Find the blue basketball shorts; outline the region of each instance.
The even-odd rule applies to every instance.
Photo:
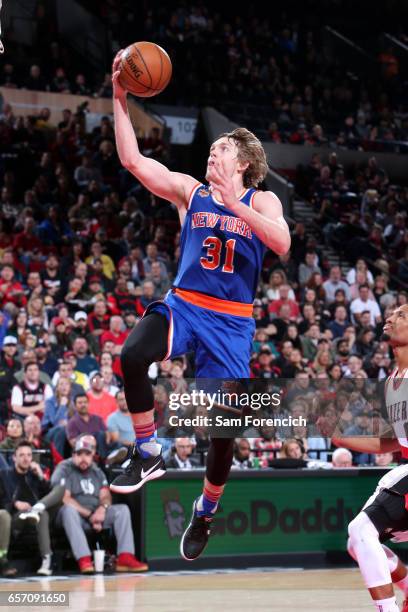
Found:
[[[255,327],[254,318],[221,313],[189,303],[170,290],[163,300],[153,302],[147,308],[143,316],[155,311],[165,315],[169,322],[168,350],[165,359],[171,359],[189,352],[195,351],[196,378],[249,378],[250,374],[249,364]]]

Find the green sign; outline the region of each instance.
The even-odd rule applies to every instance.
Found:
[[[249,474],[229,480],[213,525],[211,538],[205,553],[209,555],[219,555],[297,552],[307,551],[346,550],[347,526],[374,490],[380,477],[376,474],[353,477],[337,474],[330,477],[309,476],[304,478],[301,473],[292,477],[251,478]],[[148,559],[168,557],[179,557],[179,546],[180,538],[191,517],[193,500],[201,493],[203,479],[193,476],[187,479],[176,478],[153,481],[145,488],[146,502],[146,555]]]

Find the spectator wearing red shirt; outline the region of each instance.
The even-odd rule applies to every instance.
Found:
[[[115,305],[117,309],[121,312],[126,311],[126,310],[136,312],[136,298],[134,294],[130,293],[128,287],[126,278],[124,276],[120,276],[117,281],[113,296],[115,300]]]
[[[24,293],[23,286],[14,279],[14,271],[12,265],[3,265],[0,275],[0,307],[3,307],[5,304],[10,302],[19,307],[24,307],[27,303],[27,299]]]
[[[130,330],[125,328],[122,317],[118,316],[112,316],[110,320],[109,327],[109,331],[105,331],[101,336],[100,340],[102,348],[105,342],[110,340],[119,348],[119,352],[129,334]]]
[[[90,378],[91,387],[87,394],[89,405],[89,414],[99,416],[104,422],[106,424],[109,415],[116,411],[116,401],[114,397],[104,390],[104,380],[102,376],[99,372],[94,372]]]
[[[297,319],[300,315],[300,310],[298,305],[296,301],[288,298],[289,293],[291,289],[289,285],[281,285],[279,291],[280,295],[280,299],[274,301],[268,306],[268,311],[276,316],[278,316],[281,306],[285,304],[290,306],[290,319]]]
[[[278,378],[280,374],[280,370],[273,364],[274,358],[273,354],[271,350],[268,345],[264,345],[259,352],[258,356],[258,360],[251,365],[251,374],[257,378]]]
[[[35,233],[35,222],[33,217],[26,216],[24,223],[24,230],[14,236],[13,247],[19,256],[30,257],[34,251],[42,251],[42,244],[41,242]]]
[[[111,366],[113,371],[115,375],[123,379],[123,374],[120,360],[120,356],[116,352],[117,348],[112,340],[108,340],[102,345],[101,358],[101,367],[107,363]],[[105,363],[102,359],[102,355],[105,353],[110,354],[112,361],[108,363],[107,360]]]
[[[88,319],[88,327],[92,334],[93,335],[98,337],[102,335],[103,333],[109,329],[110,316],[104,299],[98,299],[95,303],[93,312],[89,314]]]

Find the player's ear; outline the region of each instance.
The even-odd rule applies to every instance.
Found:
[[[237,169],[239,173],[244,175],[250,164],[248,163],[250,162],[242,162],[238,161],[238,167]]]

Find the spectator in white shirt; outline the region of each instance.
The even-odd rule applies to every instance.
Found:
[[[368,284],[362,284],[359,288],[359,297],[355,299],[351,302],[350,308],[353,323],[359,323],[362,312],[366,311],[370,311],[370,325],[374,326],[382,321],[381,312],[376,300],[370,299],[369,294],[370,290]]]
[[[40,372],[38,364],[34,362],[27,362],[24,367],[24,377],[22,382],[13,387],[12,392],[11,402],[13,417],[22,418],[32,414],[36,414],[41,418],[45,408],[45,401],[53,396],[52,388],[47,384],[40,382]]]
[[[367,283],[371,286],[373,285],[374,281],[373,275],[368,268],[366,262],[362,259],[358,259],[356,262],[355,267],[350,269],[347,274],[346,279],[349,285],[353,285],[356,282],[357,272],[361,271],[365,273],[367,278]]]

